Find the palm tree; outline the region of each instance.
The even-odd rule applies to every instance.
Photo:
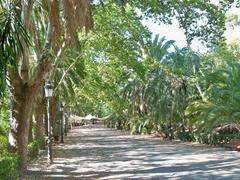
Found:
[[[208,95],[207,101],[194,101],[188,108],[187,112],[195,116],[195,118],[191,121],[200,129],[198,130],[210,131],[214,128],[222,124],[227,123],[232,123],[239,124],[239,120],[240,114],[239,109],[240,85],[239,87],[240,69],[240,64],[237,62],[228,59],[227,64],[224,68],[220,68],[213,72],[206,75],[206,80],[208,84],[206,92]]]
[[[149,121],[148,117],[152,118],[151,123],[154,120],[156,126],[158,126],[159,122],[166,122],[166,119],[168,119],[168,114],[169,110],[168,103],[169,92],[168,94],[169,83],[169,79],[167,73],[167,69],[163,66],[162,62],[166,60],[169,56],[171,47],[175,47],[173,45],[174,41],[165,41],[165,37],[161,38],[157,35],[150,44],[147,45],[145,49],[145,58],[144,63],[146,71],[143,77],[143,79],[136,74],[130,73],[127,84],[124,88],[123,94],[130,104],[130,108],[129,112],[131,112],[133,116],[137,117],[145,117],[145,120],[140,123],[140,121],[133,121],[132,125],[130,125],[136,129],[140,128],[135,128],[134,123],[138,123],[137,127],[143,128],[145,123]]]
[[[0,59],[1,57],[0,66],[0,96],[2,96],[6,85],[5,81],[7,73],[6,73],[10,66],[11,69],[16,69],[17,64],[16,59],[17,56],[23,56],[24,50],[24,45],[25,43],[28,47],[30,44],[30,38],[24,28],[24,26],[21,20],[21,17],[20,12],[13,2],[12,2],[7,5],[3,2],[1,0],[0,5]]]

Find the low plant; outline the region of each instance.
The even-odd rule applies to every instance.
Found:
[[[8,145],[8,141],[6,136],[0,135],[0,154],[3,154],[7,149]]]
[[[147,117],[133,117],[129,119],[128,124],[129,125],[131,134],[151,134],[151,133],[154,128],[154,124],[152,120],[153,119],[151,119]]]
[[[2,155],[1,153],[0,162],[0,179],[3,180],[16,179],[18,178],[20,174],[18,166],[19,156],[16,154],[5,152]]]
[[[184,141],[191,142],[196,140],[194,136],[194,133],[190,131],[180,131],[182,132],[177,132],[176,134],[176,138],[181,139],[179,140]]]
[[[28,154],[29,160],[32,160],[37,157],[40,147],[41,143],[40,140],[33,140],[32,142],[28,144]]]

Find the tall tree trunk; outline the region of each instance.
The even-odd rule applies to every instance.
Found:
[[[20,157],[20,169],[24,171],[27,167],[27,154],[28,136],[29,132],[30,118],[32,111],[32,107],[34,100],[34,93],[30,90],[32,89],[25,87],[24,85],[19,87],[10,89],[11,97],[11,106],[12,104],[11,111],[10,125],[9,138],[10,151],[19,153]]]
[[[34,113],[36,125],[35,134],[35,138],[39,140],[40,142],[40,149],[45,149],[45,145],[44,130],[45,130],[44,127],[44,100],[40,95],[37,99],[35,107],[35,109]]]
[[[30,121],[29,121],[29,134],[28,134],[28,143],[31,143],[33,141],[33,118],[32,115],[30,116]],[[31,113],[32,114],[32,113]]]
[[[11,152],[17,152],[20,156],[20,160],[19,164],[21,170],[26,170],[27,166],[27,154],[28,136],[29,132],[30,118],[32,114],[32,108],[35,102],[35,99],[39,92],[40,87],[43,83],[43,80],[46,74],[50,71],[51,65],[48,58],[46,56],[42,56],[42,57],[32,77],[26,82],[22,80],[19,74],[15,69],[11,69],[8,71],[9,75],[9,85],[10,89],[9,89],[11,97],[10,127],[9,136],[9,144]]]
[[[59,140],[59,133],[60,135],[59,131],[58,118],[58,98],[55,96],[54,95],[51,99],[50,111],[51,115],[49,116],[51,116],[52,130],[52,134],[55,139],[55,140]]]

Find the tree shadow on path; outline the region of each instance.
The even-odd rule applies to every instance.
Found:
[[[36,164],[31,166],[26,174],[26,179],[240,179],[240,171],[239,167],[240,163],[240,154],[236,152],[226,151],[221,148],[214,148],[206,146],[202,146],[185,143],[177,143],[162,141],[155,138],[125,135],[119,131],[105,128],[104,126],[94,125],[95,126],[75,127],[65,139],[65,144],[53,147],[54,157],[54,164],[46,166],[46,153],[42,154]]]

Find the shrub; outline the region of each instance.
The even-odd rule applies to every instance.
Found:
[[[19,174],[18,167],[18,162],[19,156],[15,153],[9,153],[8,150],[8,141],[6,136],[2,135],[0,135],[0,179],[3,180],[18,179]]]
[[[128,123],[130,128],[131,134],[151,134],[152,130],[154,129],[154,125],[152,119],[150,119],[147,117],[134,117],[130,118]]]
[[[4,151],[6,152],[2,152],[0,158],[0,179],[3,180],[18,179],[20,173],[18,169],[18,164],[19,156],[17,154],[11,153]]]
[[[220,145],[224,144],[229,143],[230,140],[233,139],[240,139],[240,133],[228,134],[221,134],[215,133],[217,134],[213,134],[211,139],[211,141],[212,139],[211,144],[216,145]]]
[[[177,132],[176,137],[180,139],[182,141],[187,141],[192,142],[190,141],[195,141],[194,133],[190,131],[183,131],[181,132]]]
[[[28,144],[28,152],[29,160],[32,160],[37,157],[40,147],[41,144],[40,140],[33,140],[32,142]]]
[[[196,133],[195,136],[196,141],[197,141],[201,143],[212,145],[216,146],[221,145],[228,143],[231,139],[240,139],[240,133],[227,134],[211,133],[207,133],[209,134],[205,133],[201,132],[202,133]]]
[[[6,131],[3,129],[5,128],[0,125],[0,135],[4,136],[5,134],[6,136]]]
[[[8,145],[8,141],[6,136],[0,135],[0,154],[3,154],[7,149]]]
[[[125,130],[126,121],[126,117],[122,115],[113,115],[112,117],[107,119],[106,121],[105,119],[105,125],[106,123],[107,127],[111,128],[115,128],[121,130]]]

